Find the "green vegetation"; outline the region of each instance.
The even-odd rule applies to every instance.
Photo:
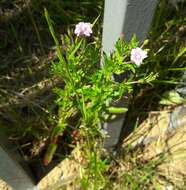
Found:
[[[31,164],[36,160],[42,159],[45,166],[54,160],[58,160],[69,155],[71,150],[78,147],[83,154],[83,161],[80,170],[79,178],[71,182],[77,185],[76,189],[104,190],[108,189],[119,190],[129,189],[133,190],[144,189],[160,189],[159,178],[163,178],[158,174],[157,167],[164,159],[162,155],[157,159],[146,162],[137,158],[138,153],[142,153],[141,149],[134,150],[130,148],[116,155],[106,153],[103,147],[103,142],[106,135],[101,123],[110,120],[112,116],[128,110],[126,119],[125,128],[129,124],[135,127],[146,117],[146,113],[152,110],[160,110],[164,107],[157,102],[168,102],[171,106],[172,98],[164,95],[174,94],[174,105],[185,102],[184,98],[175,93],[174,89],[184,87],[185,83],[182,79],[186,66],[185,54],[186,50],[186,34],[185,2],[179,4],[177,8],[167,4],[166,0],[161,1],[158,6],[149,37],[141,47],[148,50],[148,57],[140,67],[130,62],[130,53],[132,49],[137,47],[138,43],[135,37],[128,43],[122,39],[118,40],[115,46],[115,50],[112,55],[103,55],[104,65],[100,68],[101,46],[101,27],[103,12],[103,1],[99,0],[88,1],[68,0],[47,0],[17,1],[1,0],[0,3],[2,16],[0,21],[3,27],[0,31],[2,38],[0,42],[1,55],[0,74],[0,132],[7,132],[9,137],[17,146],[23,157]],[[89,38],[77,38],[74,34],[75,23],[84,21],[93,23],[97,19],[93,27],[94,34]],[[114,104],[128,93],[129,109],[115,106]],[[119,75],[128,71],[131,75],[120,82],[113,81],[113,75]],[[59,189],[66,189],[62,184]]]

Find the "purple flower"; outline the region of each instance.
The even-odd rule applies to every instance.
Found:
[[[131,54],[131,58],[130,56],[131,61],[132,61],[137,65],[139,66],[146,57],[147,59],[147,52],[138,47],[134,49],[132,49]]]
[[[90,23],[80,22],[76,25],[76,27],[74,32],[78,37],[81,36],[85,36],[89,37],[92,33],[92,25]]]

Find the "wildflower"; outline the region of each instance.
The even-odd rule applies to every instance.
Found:
[[[130,56],[131,61],[132,61],[137,65],[139,66],[146,57],[147,59],[147,52],[138,47],[134,49],[132,49],[131,54],[131,58]]]
[[[78,36],[90,36],[92,33],[92,27],[90,23],[80,22],[76,25],[76,27],[74,33]]]

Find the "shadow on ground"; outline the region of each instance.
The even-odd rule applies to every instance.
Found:
[[[42,165],[42,152],[45,150],[50,131],[54,124],[51,120],[52,116],[57,114],[57,109],[54,103],[55,96],[52,90],[54,87],[64,85],[62,80],[51,75],[50,68],[50,61],[56,59],[56,49],[49,33],[48,27],[44,17],[44,7],[47,8],[50,15],[55,24],[56,33],[58,37],[72,27],[79,21],[84,20],[92,22],[101,12],[103,1],[97,1],[95,0],[91,2],[74,0],[69,1],[65,0],[56,0],[52,1],[48,0],[2,0],[0,3],[0,23],[1,27],[0,32],[0,112],[0,122],[1,132],[7,133],[10,142],[14,143],[26,162],[28,162],[32,165],[36,164],[38,168],[33,169],[39,179],[50,167],[46,168]]]

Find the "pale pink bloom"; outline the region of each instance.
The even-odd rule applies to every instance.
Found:
[[[90,23],[80,22],[76,25],[75,32],[74,30],[75,34],[79,37],[80,36],[90,36],[92,33],[92,25]]]
[[[147,59],[147,52],[146,51],[141,49],[142,48],[136,47],[138,48],[132,49],[131,54],[131,58],[130,56],[131,61],[132,61],[137,65],[139,66],[146,57]]]

